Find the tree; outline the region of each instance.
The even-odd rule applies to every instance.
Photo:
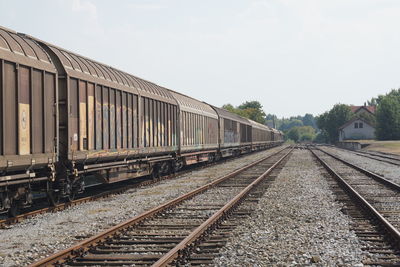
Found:
[[[298,126],[291,128],[286,135],[287,139],[290,139],[296,142],[303,141],[308,141],[312,142],[315,137],[315,130],[313,127],[309,126]]]
[[[300,138],[300,135],[298,130],[297,127],[293,127],[295,128],[290,129],[285,136],[286,136],[288,140],[289,139],[293,140],[294,142],[298,142]]]
[[[236,108],[234,107],[230,104],[226,104],[221,107],[229,111],[237,114],[243,117],[245,117],[265,125],[266,121],[265,119],[266,115],[265,113],[262,109],[262,105],[257,101],[246,101],[246,102],[242,104]]]
[[[376,126],[376,135],[379,140],[400,140],[400,89],[397,90],[392,90],[388,95],[382,96],[377,107],[376,116],[377,125]]]
[[[327,132],[325,130],[321,130],[316,136],[313,141],[316,143],[327,143],[329,142],[329,138]]]
[[[325,131],[327,135],[329,142],[334,143],[338,141],[339,127],[351,119],[353,115],[349,106],[344,104],[336,104],[331,110],[320,115],[317,119],[317,124],[320,129]]]
[[[313,115],[308,113],[302,118],[303,125],[306,126],[310,126],[314,128],[316,128],[316,123]]]

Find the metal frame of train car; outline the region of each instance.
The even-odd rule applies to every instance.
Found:
[[[57,150],[56,141],[58,136],[57,127],[57,73],[56,69],[47,53],[35,42],[6,28],[0,28],[0,157],[0,212],[9,212],[13,215],[18,207],[31,205],[32,201],[32,192],[37,185],[55,179],[55,164],[57,160]]]

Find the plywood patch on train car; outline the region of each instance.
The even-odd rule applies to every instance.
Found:
[[[19,129],[18,133],[19,143],[19,154],[22,155],[26,155],[30,154],[30,105],[28,104],[21,104],[21,102],[18,106],[19,114]]]

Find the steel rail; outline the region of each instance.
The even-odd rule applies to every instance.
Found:
[[[400,166],[400,160],[399,158],[395,158],[383,155],[381,155],[370,153],[363,151],[362,152],[358,151],[351,150],[342,148],[338,148],[345,151],[353,153],[360,156],[378,161],[383,162],[397,166]],[[398,161],[396,162],[392,162],[394,161]],[[391,159],[392,161],[390,161]],[[377,157],[379,158],[376,158]]]
[[[74,257],[82,254],[98,243],[103,241],[112,235],[128,227],[139,223],[167,209],[171,208],[180,203],[197,195],[234,176],[278,154],[284,150],[289,149],[286,147],[275,153],[249,164],[219,178],[190,192],[169,201],[151,209],[126,221],[112,227],[100,233],[78,243],[66,249],[56,253],[48,257],[29,265],[30,267],[47,266],[58,265]]]
[[[396,242],[398,247],[400,244],[400,234],[399,230],[395,227],[375,209],[367,200],[363,197],[348,183],[326,162],[320,157],[311,149],[309,149],[314,156],[321,164],[338,182],[342,186],[343,190],[349,193],[352,198],[353,198],[368,212],[379,222],[383,225],[385,229],[389,232],[391,236]]]
[[[372,178],[377,181],[386,185],[395,190],[400,191],[400,185],[389,180],[380,175],[379,175],[359,166],[349,162],[320,148],[315,147],[315,149],[316,149],[324,153],[341,162],[350,167],[355,169]]]
[[[166,266],[182,255],[187,248],[197,240],[208,230],[217,224],[220,219],[225,215],[229,213],[233,208],[237,206],[244,197],[248,195],[248,193],[264,179],[293,151],[293,148],[283,156],[275,163],[255,180],[240,192],[232,199],[219,210],[215,213],[192,232],[188,236],[156,262],[151,266],[156,267]]]
[[[115,189],[90,196],[76,199],[72,201],[67,202],[58,204],[54,206],[47,207],[35,210],[12,217],[0,220],[0,229],[3,229],[10,225],[18,223],[26,219],[31,218],[38,215],[47,213],[60,211],[64,210],[70,207],[104,198],[108,196],[121,193],[129,189],[154,184],[160,181],[168,179],[172,179],[181,175],[186,174],[194,170],[193,167],[189,169],[183,170],[173,174],[165,175],[161,177],[155,179],[139,182],[141,183],[126,186],[124,187]],[[209,167],[227,162],[236,158],[229,158],[216,162],[210,163],[205,166],[195,166],[195,169],[203,169],[201,168]]]

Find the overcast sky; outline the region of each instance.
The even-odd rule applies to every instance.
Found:
[[[117,1],[83,0],[38,0],[32,1],[0,0],[0,25],[31,35],[177,91],[218,106],[228,103],[238,105],[247,100],[257,100],[261,102],[266,112],[275,114],[279,117],[310,113],[317,115],[329,109],[336,103],[361,105],[370,98],[400,87],[400,1],[394,0],[204,0],[121,0]]]

